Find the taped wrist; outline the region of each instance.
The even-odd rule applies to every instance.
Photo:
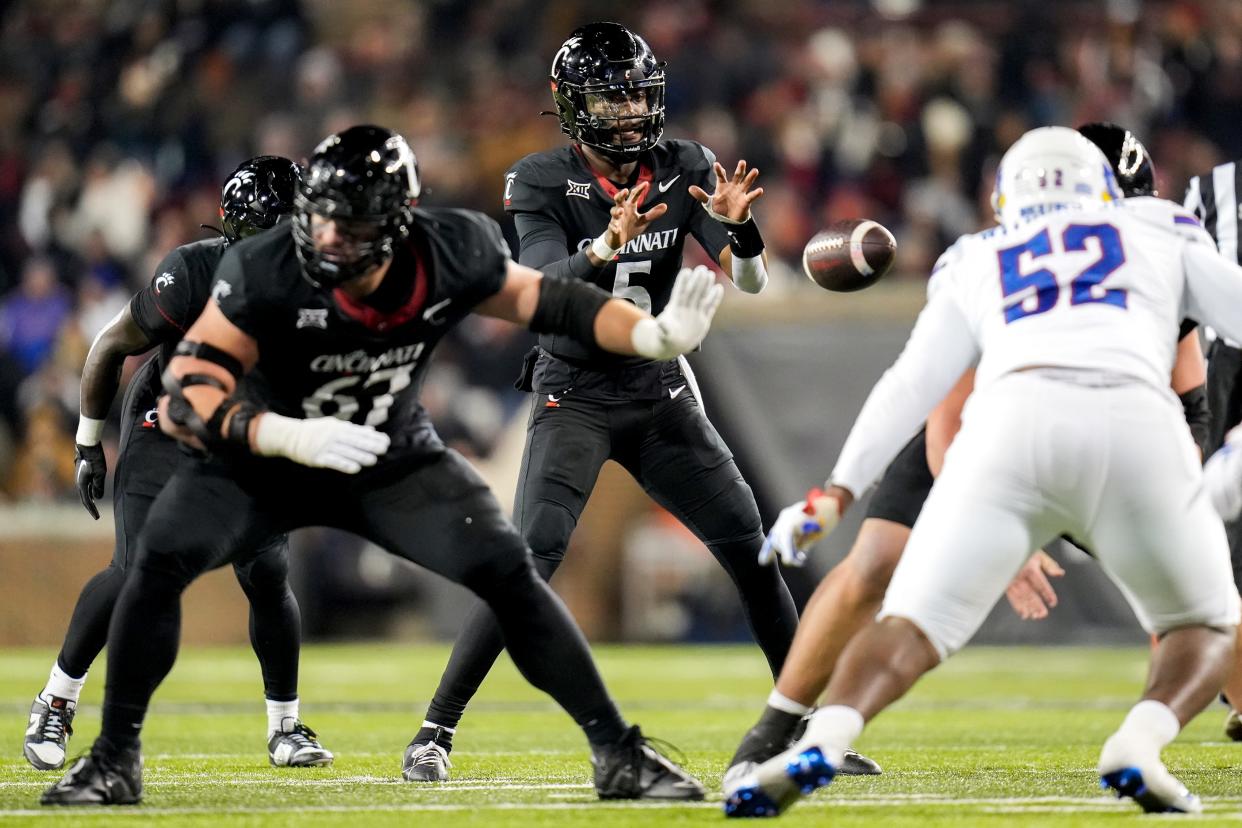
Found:
[[[1208,448],[1211,416],[1207,394],[1206,385],[1200,385],[1184,393],[1179,396],[1187,423],[1204,459],[1208,456]]]
[[[744,222],[736,224],[725,224],[724,226],[730,240],[729,245],[734,258],[748,259],[758,256],[763,252],[765,245],[756,222],[753,217]]]
[[[595,345],[594,322],[600,310],[610,299],[609,295],[597,287],[586,282],[544,275],[540,282],[539,298],[529,326],[534,333],[557,333],[569,335],[583,344]]]

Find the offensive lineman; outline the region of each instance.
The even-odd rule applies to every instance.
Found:
[[[621,25],[592,23],[575,30],[556,53],[551,70],[552,98],[569,145],[524,157],[505,175],[504,208],[515,217],[522,265],[596,285],[653,313],[665,307],[688,235],[693,237],[745,293],[759,293],[767,281],[763,241],[749,207],[764,191],[752,188],[759,172],[740,161],[730,177],[708,149],[690,140],[661,140],[664,125],[665,71],[643,39]],[[533,551],[537,572],[547,580],[558,567],[604,462],[611,459],[623,466],[652,498],[676,516],[704,542],[735,583],[753,634],[775,677],[781,669],[797,624],[797,611],[781,575],[756,563],[763,536],[758,508],[728,449],[702,411],[694,378],[685,359],[658,361],[617,356],[551,332],[528,357],[518,386],[534,393],[513,519]],[[464,625],[422,726],[405,752],[404,777],[412,781],[446,781],[453,737],[462,714],[503,648],[500,632],[487,607],[481,604]],[[872,762],[852,758],[849,771],[878,773]]]
[[[420,186],[413,154],[403,137],[380,127],[357,126],[324,140],[314,152],[295,200],[294,220],[232,247],[220,262],[210,304],[188,332],[165,374],[160,423],[179,438],[213,453],[182,466],[159,495],[140,537],[139,557],[118,602],[109,637],[110,664],[101,736],[60,782],[43,793],[44,805],[135,804],[142,792],[139,736],[151,694],[176,660],[180,594],[198,574],[243,557],[256,540],[313,523],[350,530],[479,593],[497,615],[516,665],[533,684],[554,696],[582,727],[591,745],[597,794],[602,798],[702,799],[702,786],[649,746],[637,726],[628,727],[603,686],[583,637],[558,599],[534,571],[528,550],[473,467],[440,441],[418,399],[427,360],[440,338],[472,310],[529,326],[536,331],[567,333],[619,352],[666,360],[698,344],[707,331],[722,291],[706,268],[683,271],[658,319],[581,282],[548,277],[511,261],[496,223],[473,211],[415,208]],[[252,368],[263,373],[262,405],[233,397],[238,380]]]
[[[115,550],[112,562],[84,585],[47,683],[33,701],[23,755],[38,770],[62,768],[77,703],[88,669],[106,642],[110,618],[137,546],[138,533],[159,490],[185,459],[176,442],[159,431],[156,412],[161,373],[172,357],[174,347],[206,305],[215,268],[229,245],[272,226],[291,210],[300,172],[291,160],[274,156],[259,156],[242,163],[225,182],[220,199],[221,236],[180,246],[162,260],[153,278],[97,336],[86,359],[81,380],[81,415],[76,439],[77,485],[84,506],[96,520],[99,515],[94,501],[103,495],[106,470],[99,434],[116,393],[124,358],[159,347],[132,378],[123,402],[121,439],[114,483]],[[299,607],[289,586],[287,537],[279,534],[260,542],[255,555],[233,567],[250,604],[250,637],[262,669],[268,718],[268,753],[272,765],[317,766],[330,764],[334,757],[299,719],[297,685],[301,630]]]
[[[1105,744],[1098,765],[1102,782],[1149,811],[1197,811],[1201,806],[1160,762],[1160,751],[1214,696],[1231,665],[1240,599],[1230,577],[1224,530],[1207,496],[1193,439],[1168,386],[1179,319],[1202,319],[1235,336],[1242,330],[1242,269],[1218,256],[1199,222],[1173,203],[1148,198],[1116,203],[1116,184],[1106,159],[1094,145],[1070,129],[1051,127],[1028,132],[1002,158],[993,199],[1002,226],[962,238],[942,256],[929,284],[929,299],[902,354],[876,386],[857,420],[824,492],[806,513],[791,507],[781,513],[769,537],[788,556],[812,543],[875,478],[965,369],[978,360],[976,388],[964,412],[963,422],[892,579],[879,617],[850,640],[803,740],[755,770],[725,802],[729,816],[770,816],[830,780],[841,754],[867,722],[969,639],[1032,550],[1063,532],[1084,540],[1126,594],[1144,627],[1158,636],[1145,695]]]
[[[932,413],[926,424],[889,465],[870,500],[868,511],[849,554],[825,577],[806,606],[790,654],[759,721],[746,734],[737,749],[723,780],[726,793],[758,764],[783,751],[794,738],[804,716],[814,707],[850,637],[876,614],[914,524],[960,424],[962,406],[972,390],[974,373],[971,369]],[[1091,123],[1078,129],[1107,156],[1124,198],[1155,195],[1155,168],[1144,146],[1128,130],[1108,123]],[[1182,404],[1184,415],[1201,452],[1206,456],[1208,416],[1204,363],[1194,322],[1182,322],[1171,386]],[[1017,613],[1026,619],[1044,617],[1056,597],[1044,574],[1062,574],[1054,559],[1036,551],[1006,592]],[[800,565],[801,559],[782,561],[787,565]]]

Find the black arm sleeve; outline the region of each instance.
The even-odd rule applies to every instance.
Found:
[[[130,301],[130,311],[135,323],[153,344],[179,340],[196,317],[189,273],[179,250],[173,250],[160,262],[149,284],[135,294]]]
[[[588,279],[598,271],[588,257],[584,249],[567,256],[568,246],[564,229],[552,218],[544,214],[524,211],[513,214],[518,235],[520,251],[518,260],[520,264],[539,270],[548,276],[570,279]]]
[[[580,280],[545,276],[541,281],[537,305],[529,326],[530,330],[536,333],[551,333],[566,334],[584,344],[595,346],[594,321],[603,305],[612,298],[598,287]]]
[[[1200,449],[1202,458],[1206,460],[1210,453],[1209,446],[1211,415],[1206,384],[1195,387],[1180,395],[1179,399],[1183,406],[1185,418],[1196,443]]]

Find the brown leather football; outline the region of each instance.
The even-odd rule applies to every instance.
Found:
[[[875,283],[889,270],[895,260],[896,244],[893,235],[880,223],[866,219],[853,219],[837,223],[815,235],[804,248],[802,260],[803,270],[810,279],[825,289],[840,292],[848,292],[861,290]]]

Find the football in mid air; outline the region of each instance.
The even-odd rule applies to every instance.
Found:
[[[852,219],[839,222],[816,234],[805,246],[802,259],[803,270],[812,281],[829,291],[846,292],[862,290],[877,282],[890,268],[895,260],[896,244],[893,235],[883,226],[877,222],[865,219]]]

